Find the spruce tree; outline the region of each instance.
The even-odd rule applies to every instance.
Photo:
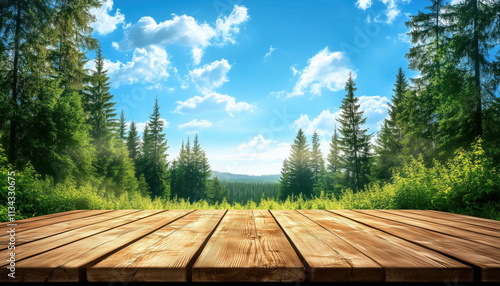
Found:
[[[118,125],[118,136],[121,140],[125,141],[127,140],[126,135],[126,122],[123,110],[122,108]]]
[[[344,89],[348,92],[342,101],[341,108],[342,112],[338,120],[341,125],[339,130],[341,136],[339,142],[343,153],[342,166],[344,170],[345,180],[345,186],[350,188],[355,192],[361,190],[368,181],[369,172],[367,166],[371,163],[369,162],[370,154],[370,139],[371,135],[367,134],[367,129],[361,129],[362,125],[366,123],[366,118],[363,118],[363,111],[360,110],[359,99],[353,94],[356,90],[355,84],[350,73]]]
[[[308,146],[306,138],[302,129],[299,129],[293,145],[291,147],[291,152],[290,157],[284,160],[279,183],[279,199],[284,200],[289,196],[297,196],[302,193],[306,197],[312,197],[314,184],[314,174],[311,165],[311,152]]]
[[[408,84],[404,73],[401,67],[400,67],[397,74],[395,86],[391,104],[389,104],[388,117],[383,122],[379,133],[377,137],[377,142],[375,149],[377,156],[373,175],[375,179],[390,180],[393,169],[400,167],[402,163],[401,154],[403,148],[402,143],[402,131],[401,126],[405,123],[401,122],[398,122],[398,115],[401,111],[402,107],[401,103],[408,88]]]
[[[338,199],[342,187],[343,181],[341,169],[342,168],[341,161],[341,150],[339,142],[339,137],[338,132],[336,126],[335,126],[334,130],[329,147],[329,152],[327,158],[327,174],[324,181],[324,189],[326,193],[334,194]]]
[[[139,152],[139,139],[138,134],[134,120],[132,120],[128,134],[126,143],[129,153],[130,159],[131,157],[134,161],[138,158]]]
[[[87,118],[87,122],[92,128],[90,132],[91,138],[96,142],[100,142],[109,141],[117,125],[116,120],[113,118],[116,116],[115,109],[116,102],[112,102],[113,96],[110,92],[110,87],[109,78],[107,75],[107,70],[104,69],[104,58],[100,47],[99,46],[95,60],[95,72],[90,77],[89,83],[84,91],[84,95],[83,106],[85,111],[88,115]]]
[[[170,198],[170,186],[168,182],[168,177],[167,148],[168,150],[167,141],[163,132],[163,122],[160,117],[158,98],[156,98],[153,112],[147,124],[147,128],[144,133],[143,155],[144,157],[142,164],[142,172],[150,189],[151,195],[154,198],[159,197]]]

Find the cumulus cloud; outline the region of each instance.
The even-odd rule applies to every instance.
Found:
[[[143,122],[135,122],[136,128],[138,132],[143,133],[147,123],[149,122],[147,121]],[[162,118],[159,119],[163,122],[163,127],[164,129],[169,127],[169,122]],[[126,124],[127,130],[130,126],[131,122],[127,122]]]
[[[177,101],[178,106],[174,112],[183,114],[188,113],[197,113],[201,110],[206,111],[218,111],[222,109],[226,111],[231,116],[233,116],[233,113],[238,113],[244,111],[253,111],[254,106],[248,103],[244,102],[236,102],[235,98],[230,96],[213,92],[202,97],[200,96],[195,96],[185,101]]]
[[[113,0],[106,0],[102,2],[102,6],[98,8],[92,8],[89,12],[96,17],[96,21],[91,24],[92,28],[97,31],[98,34],[103,35],[108,34],[112,32],[116,29],[118,24],[123,23],[126,17],[121,13],[119,9],[116,10],[114,16],[110,15],[113,7]]]
[[[388,98],[384,96],[383,97],[379,96],[368,96],[364,95],[359,97],[359,99],[360,109],[364,111],[365,115],[367,114],[374,113],[383,114],[388,111],[389,106],[389,102],[390,102]]]
[[[160,82],[166,81],[170,75],[168,71],[171,69],[171,64],[169,60],[166,51],[157,47],[152,47],[148,49],[140,48],[134,49],[132,60],[125,63],[119,62],[121,61],[113,62],[106,59],[105,58],[104,67],[108,71],[108,75],[112,84],[115,88],[121,85],[124,85],[138,83],[148,83],[155,87]],[[89,61],[85,68],[95,69],[95,61]]]
[[[217,87],[221,86],[223,83],[228,81],[226,74],[230,70],[231,66],[225,58],[219,61],[215,61],[200,68],[195,69],[189,72],[192,81],[200,92],[204,94],[207,94],[211,92]]]
[[[244,143],[243,143],[238,146],[238,150],[242,151],[251,149],[259,151],[267,150],[270,148],[270,144],[274,142],[273,140],[269,139],[264,139],[263,135],[259,134],[259,135],[254,137],[251,141]]]
[[[275,49],[276,51],[276,49],[272,47],[272,44],[269,48],[269,51],[265,54],[264,58],[264,62],[274,51]]]
[[[356,6],[361,9],[364,10],[365,10],[371,6],[372,4],[372,0],[359,0],[356,2]]]
[[[222,16],[217,19],[215,27],[213,27],[207,23],[199,23],[196,19],[191,16],[183,15],[173,15],[172,19],[158,23],[151,17],[147,16],[143,17],[135,24],[126,29],[124,37],[120,43],[120,49],[125,50],[155,46],[165,47],[171,45],[178,45],[191,48],[193,59],[195,64],[199,64],[205,47],[213,45],[224,45],[228,43],[235,43],[234,35],[239,33],[239,25],[248,20],[249,18],[246,7],[235,5],[232,12],[229,16]]]
[[[293,89],[293,91],[287,94],[287,98],[291,97],[304,95],[307,88],[312,95],[321,95],[322,90],[326,88],[331,91],[337,91],[343,89],[348,78],[349,72],[351,72],[354,79],[356,78],[356,73],[349,68],[349,63],[347,57],[341,52],[330,52],[327,46],[325,48],[308,60],[308,65],[300,72],[300,76]],[[296,72],[293,68],[294,75]]]
[[[306,135],[312,135],[315,131],[321,136],[329,134],[332,134],[336,124],[338,125],[336,119],[340,116],[341,112],[340,110],[336,112],[332,113],[328,109],[322,111],[317,117],[311,120],[307,114],[303,114],[296,120],[292,123],[292,127],[293,127],[297,130],[301,127]]]
[[[342,112],[341,110],[331,113],[328,109],[322,111],[318,116],[312,119],[311,120],[307,114],[301,114],[299,118],[294,121],[291,126],[297,130],[301,127],[306,135],[312,135],[316,131],[320,136],[327,135],[332,135],[335,126],[339,127],[340,125],[337,120],[340,116]],[[389,105],[389,100],[387,97],[377,96],[368,96],[364,95],[359,97],[358,105],[360,105],[360,109],[364,112],[363,116],[372,119],[384,118],[386,116]],[[371,123],[367,121],[367,127],[372,127]]]
[[[203,128],[207,128],[212,126],[212,124],[210,121],[206,120],[201,120],[199,121],[196,119],[193,120],[187,123],[181,124],[178,125],[178,128],[182,130],[186,130],[189,133],[195,133],[199,131],[199,130]]]
[[[248,9],[246,7],[242,6],[235,5],[232,11],[229,16],[219,17],[216,22],[216,30],[222,44],[229,42],[235,44],[234,35],[239,33],[239,25],[245,22],[249,19],[248,13]]]

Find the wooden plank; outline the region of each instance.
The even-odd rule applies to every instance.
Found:
[[[452,213],[440,212],[442,211],[427,210],[423,211],[419,210],[406,210],[410,212],[422,214],[424,211],[426,216],[445,219],[452,221],[456,221],[477,226],[482,226],[480,227],[489,228],[500,232],[500,222],[498,221],[481,218],[463,215]]]
[[[414,218],[442,225],[449,226],[459,229],[467,230],[468,231],[482,234],[496,237],[500,237],[500,230],[495,230],[491,228],[478,225],[473,225],[466,223],[458,221],[451,220],[440,217],[428,216],[429,212],[423,211],[415,212],[411,212],[407,210],[398,210],[394,212],[402,216]],[[392,212],[388,210],[383,210],[385,211]]]
[[[325,211],[302,210],[301,212],[312,220],[349,243],[382,266],[385,271],[385,282],[441,282],[445,280],[469,282],[473,280],[473,271],[470,267],[436,252],[414,244],[399,238],[359,223],[353,220]]]
[[[73,210],[71,211],[63,212],[50,214],[39,216],[24,219],[16,220],[13,223],[20,225],[20,224],[33,222],[39,220],[41,220],[54,217],[67,215],[75,213],[82,213],[88,210]],[[3,228],[7,226],[7,224],[9,224],[12,222],[2,222],[4,223],[0,223],[0,228]]]
[[[16,264],[16,277],[14,280],[6,275],[10,271],[5,267],[0,268],[0,281],[19,282],[38,282],[42,281],[49,282],[74,282],[83,281],[86,276],[86,269],[100,260],[129,244],[134,242],[179,218],[191,212],[190,210],[172,210],[153,215],[141,220],[118,227],[91,237],[86,238],[21,261]]]
[[[87,280],[91,282],[131,282],[135,281],[152,282],[187,282],[191,280],[190,271],[193,264],[202,247],[225,213],[225,210],[198,210],[152,233],[138,241],[115,253],[88,269],[87,274]]]
[[[103,221],[104,221],[139,211],[137,210],[118,210],[96,215],[57,223],[23,231],[22,233],[18,234],[16,228],[16,245],[20,245],[40,239],[75,229],[81,228],[90,225]],[[7,244],[10,238],[11,237],[5,236],[0,238],[0,250],[7,249]]]
[[[22,247],[18,247],[15,249],[16,253],[16,262],[24,259],[76,241],[88,237],[92,236],[111,229],[128,223],[133,222],[152,215],[162,212],[161,210],[143,210],[127,214],[121,214],[119,217],[97,223],[62,233],[24,244]],[[12,250],[4,250],[0,252],[0,257],[7,257]],[[8,264],[7,261],[0,261],[0,267]]]
[[[479,243],[480,243],[495,247],[500,248],[500,239],[489,235],[485,235],[471,231],[432,222],[432,221],[421,220],[420,218],[413,218],[415,217],[401,215],[401,212],[384,210],[385,211],[375,210],[365,210],[361,212],[372,215],[404,223],[433,231],[442,233],[458,237]],[[500,232],[497,234],[500,235]]]
[[[286,282],[303,281],[305,277],[305,270],[299,258],[276,222],[268,211],[250,210],[229,210],[226,214],[209,241],[194,264],[192,271],[192,281],[233,282],[263,282],[267,281]]]
[[[34,221],[34,222],[27,223],[16,226],[15,229],[16,235],[24,231],[37,228],[51,225],[62,222],[73,220],[81,219],[87,217],[98,215],[106,213],[111,212],[111,210],[88,210],[90,211],[81,212],[70,214],[63,216],[52,217],[47,219]],[[1,230],[0,237],[3,236],[8,235],[7,231],[9,227],[6,227]]]
[[[273,210],[272,214],[308,267],[308,271],[307,280],[313,282],[344,282],[348,281],[365,282],[381,282],[384,278],[384,272],[382,267],[371,259],[343,240],[296,211],[290,210]]]
[[[380,218],[375,218],[367,214],[355,211],[344,210],[342,211],[330,211],[361,223],[369,225],[390,234],[409,241],[413,243],[439,252],[468,264],[476,266],[474,269],[475,273],[475,280],[479,280],[485,282],[496,282],[500,281],[500,252],[497,248],[473,242],[460,238],[434,232],[402,223]]]

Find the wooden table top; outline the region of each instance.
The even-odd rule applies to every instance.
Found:
[[[500,282],[500,222],[492,220],[435,211],[404,210],[157,210],[78,210],[15,221],[16,227],[0,224],[0,282],[55,281],[77,282],[81,281],[98,282],[173,281],[177,282],[202,281],[212,282],[229,281],[253,282],[257,281],[290,282],[308,281],[329,282]],[[12,272],[8,260],[15,251],[15,279],[7,275]],[[9,244],[13,239],[8,231],[15,227],[15,244]]]

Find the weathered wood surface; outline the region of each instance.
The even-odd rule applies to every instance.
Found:
[[[18,221],[16,229],[16,279],[9,278],[8,260],[12,250],[7,249],[10,238],[6,222],[0,226],[6,231],[0,235],[0,277],[0,282],[43,281],[135,282],[176,281],[246,282],[263,281],[288,282],[310,281],[315,282],[472,282],[500,282],[500,222],[436,211],[401,210],[170,210],[85,211],[81,210]]]
[[[193,267],[192,276],[193,281],[215,282],[220,281],[262,282],[273,281],[288,282],[303,281],[305,277],[305,269],[297,255],[276,222],[268,211],[260,210],[229,210],[225,217],[201,253]]]

